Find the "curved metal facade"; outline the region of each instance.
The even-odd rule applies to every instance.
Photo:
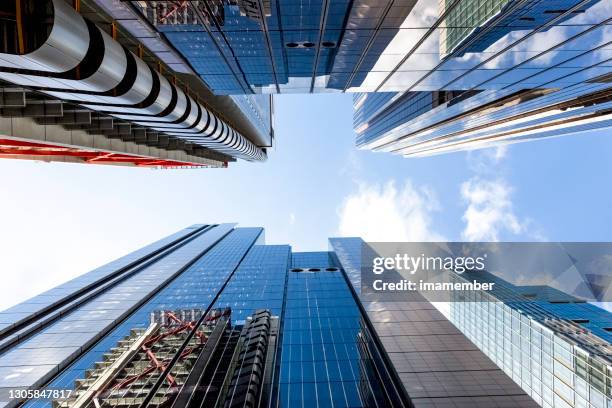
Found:
[[[87,108],[195,143],[231,156],[251,161],[262,161],[266,159],[265,152],[193,98],[189,96],[92,23],[84,18],[61,0],[51,0],[54,8],[54,23],[49,36],[42,46],[26,55],[0,54],[0,79],[37,90],[62,100],[79,104]]]

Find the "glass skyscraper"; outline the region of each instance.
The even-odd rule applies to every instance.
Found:
[[[235,160],[264,161],[273,142],[273,113],[271,97],[264,95],[214,95],[170,43],[161,40],[157,32],[142,21],[129,20],[129,14],[121,15],[122,26],[95,2],[86,0],[70,2],[64,0],[30,1],[4,1],[0,6],[0,15],[9,17],[0,20],[0,120],[0,157],[99,164],[131,165],[149,167],[227,167],[228,163]]]
[[[547,22],[552,18],[562,14],[555,24],[560,24],[578,14],[583,12],[590,2],[581,2],[580,7],[568,13],[566,13],[578,3],[571,0],[524,1],[502,0],[486,0],[482,1],[474,0],[463,1],[454,7],[452,0],[441,0],[440,5],[442,14],[448,10],[447,22],[441,34],[440,43],[440,51],[442,55],[451,54],[455,49],[462,48],[460,55],[469,52],[482,52],[511,31],[533,29]],[[495,19],[495,27],[480,37],[479,32],[485,28],[488,21]],[[597,1],[591,0],[591,4]],[[470,43],[466,47],[462,45]],[[475,41],[471,41],[474,37]]]
[[[378,63],[354,96],[355,117],[354,122],[358,147],[408,156],[424,156],[453,151],[471,149],[611,128],[611,117],[609,45],[610,3],[605,1],[568,1],[556,0],[502,1],[440,0],[437,11],[428,10],[437,17],[419,21],[415,13],[411,30],[402,30],[405,50],[396,49],[399,53],[396,57],[383,53]]]
[[[359,256],[362,240],[354,238],[331,239],[329,251],[300,253],[285,245],[265,245],[262,228],[238,228],[233,224],[205,224],[191,226],[0,313],[0,405],[32,407],[144,407],[161,406],[192,407],[236,406],[245,407],[436,407],[441,406],[534,407],[538,405],[424,298],[403,302],[376,303],[362,297],[359,290]]]
[[[45,160],[154,165],[224,166],[237,158],[252,161],[264,161],[273,139],[273,100],[260,94],[329,92],[354,92],[355,128],[359,148],[411,156],[420,156],[611,128],[612,106],[610,84],[610,5],[606,0],[351,0],[315,0],[298,2],[290,0],[137,1],[81,0],[75,3],[91,20],[84,19],[62,0],[48,0],[37,8],[28,0],[22,24],[0,22],[9,35],[0,54],[0,79],[12,87],[0,93],[0,114],[11,118],[5,128],[29,127],[36,136],[20,144],[12,142],[18,135],[0,141],[5,157],[43,156]],[[86,145],[68,146],[72,140],[87,140],[91,133],[96,140]],[[0,12],[17,15],[11,1]],[[74,139],[68,131],[79,133]]]
[[[360,86],[397,33],[416,2],[325,0],[302,2],[287,0],[250,1],[246,0],[218,0],[212,5],[207,2],[185,2],[179,6],[170,1],[136,2],[140,15],[145,17],[186,58],[210,89],[216,94],[269,93],[343,91]],[[119,15],[126,6],[99,0],[111,13]]]
[[[584,407],[609,408],[612,404],[612,314],[602,309],[547,286],[516,286],[487,272],[469,272],[456,279],[467,281],[475,279],[481,282],[495,282],[495,289],[487,293],[480,291],[469,294],[472,298],[450,302],[450,320],[475,344],[540,405],[544,407]]]

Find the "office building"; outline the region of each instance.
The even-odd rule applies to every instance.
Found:
[[[481,282],[495,282],[494,290],[485,293],[478,291],[466,295],[469,299],[455,299],[450,302],[450,320],[529,395],[542,407],[587,407],[608,408],[612,403],[612,314],[591,304],[547,286],[516,286],[487,272],[469,272],[455,278],[459,281],[469,281],[475,279]]]
[[[272,99],[261,94],[300,92],[355,92],[357,144],[359,148],[419,156],[610,128],[609,2],[601,0],[549,0],[423,1],[312,1],[298,4],[287,0],[219,0],[205,2],[81,0],[46,0],[43,6],[30,0],[14,0],[3,5],[2,31],[7,33],[0,59],[0,80],[5,82],[0,98],[2,121],[1,157],[162,166],[184,165],[219,167],[237,158],[254,161],[264,160],[274,138]]]
[[[524,1],[510,0],[491,0],[479,1],[473,0],[463,1],[454,6],[452,0],[441,0],[440,5],[440,15],[447,15],[446,23],[442,28],[440,38],[440,54],[445,55],[452,54],[455,50],[459,51],[454,55],[461,56],[468,52],[482,52],[501,38],[513,31],[534,29],[561,15],[554,24],[561,24],[578,14],[584,13],[587,8],[597,1],[585,2],[576,2],[572,0],[549,0],[545,1],[535,0]],[[488,24],[495,25],[493,29],[489,30],[483,35],[479,35],[481,30]],[[565,13],[579,3],[579,7],[568,13]],[[552,28],[548,26],[544,31]]]
[[[438,19],[424,26],[429,30],[415,29],[413,39],[405,37],[409,49],[389,73],[371,76],[354,96],[355,117],[354,124],[359,148],[410,156],[423,156],[607,129],[612,125],[608,30],[611,13],[609,2],[601,1],[441,1]]]
[[[123,16],[128,12],[135,19],[144,17],[157,30],[187,59],[208,86],[217,94],[233,94],[343,91],[360,85],[395,36],[416,2],[411,0],[399,2],[389,1],[373,2],[365,0],[318,0],[299,3],[289,0],[221,0],[213,2],[183,2],[161,1],[133,2],[135,6],[104,0],[95,0],[112,15]]]
[[[611,15],[609,2],[598,0],[441,0],[437,2],[418,0],[370,2],[366,1],[315,1],[299,4],[285,0],[256,1],[222,0],[215,2],[116,2],[96,0],[108,13],[123,21],[127,29],[144,20],[182,55],[215,94],[226,94],[336,92],[355,92],[355,129],[359,148],[411,156],[421,156],[606,129],[611,127],[609,44],[607,32]]]
[[[361,297],[355,273],[362,241],[358,239],[331,239],[329,252],[294,252],[288,245],[265,245],[262,228],[238,228],[233,224],[205,224],[191,226],[0,313],[0,405],[32,407],[114,407],[140,406],[209,407],[402,407],[465,406],[536,407],[536,403],[423,297],[409,302],[376,303]],[[26,390],[47,390],[49,395],[28,395]]]
[[[4,16],[0,23],[4,38],[0,55],[0,157],[92,163],[166,167],[223,167],[234,160],[262,161],[266,159],[266,149],[272,145],[273,133],[272,119],[273,111],[271,98],[262,95],[214,96],[181,56],[163,41],[151,42],[156,33],[141,25],[138,34],[150,40],[145,44],[123,28],[92,1],[77,1],[71,4],[64,0],[49,0],[42,3],[26,0],[3,2],[0,10]]]

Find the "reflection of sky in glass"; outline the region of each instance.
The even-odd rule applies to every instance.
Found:
[[[396,5],[392,2],[368,5],[343,1],[324,2],[320,0],[297,5],[286,0],[272,0],[265,24],[259,19],[241,15],[237,6],[226,4],[223,24],[206,30],[204,26],[183,24],[158,26],[188,59],[205,81],[218,93],[270,92],[319,92],[325,89],[339,91],[392,91],[452,89],[498,89],[529,78],[529,86],[550,81],[607,59],[610,51],[606,41],[610,34],[606,19],[612,14],[610,2],[595,0],[580,2],[576,0],[509,2],[502,8],[489,8],[486,16],[474,19],[462,16],[469,13],[482,15],[478,2],[471,0],[444,3],[421,0],[412,5]],[[532,76],[552,66],[538,79]],[[562,65],[571,58],[571,64]]]
[[[569,1],[529,2],[533,8],[515,9],[515,14],[504,15],[511,2],[478,29],[465,33],[465,38],[453,40],[453,45],[445,44],[450,34],[463,27],[453,26],[430,6],[419,3],[407,18],[399,33],[389,45],[362,86],[352,89],[358,91],[387,91],[394,96],[384,103],[371,96],[360,96],[355,99],[356,119],[354,125],[358,147],[413,156],[424,156],[452,151],[487,147],[545,137],[592,131],[612,126],[612,120],[607,113],[612,106],[608,94],[610,86],[607,77],[612,71],[610,60],[612,54],[610,18],[612,7],[608,1]],[[421,107],[422,95],[431,95],[429,106]],[[458,1],[464,10],[471,1]]]
[[[204,25],[161,25],[160,29],[186,57],[213,91],[220,94],[338,92],[385,93],[385,102],[370,95],[363,107],[367,114],[357,111],[355,127],[359,147],[416,156],[492,146],[500,144],[595,130],[612,126],[609,115],[600,113],[612,107],[612,102],[600,100],[596,106],[557,106],[608,91],[609,85],[604,76],[611,72],[612,3],[600,0],[484,1],[463,0],[434,2],[422,0],[400,6],[392,1],[366,5],[344,1],[326,2],[319,0],[297,5],[286,0],[272,0],[265,20],[241,15],[237,5],[226,4],[223,24],[208,28]],[[537,95],[513,96],[527,90],[538,90]],[[481,109],[488,104],[497,105],[494,109]],[[463,115],[472,109],[480,109],[477,113]],[[497,104],[503,98],[516,100]],[[447,93],[441,99],[435,92]]]
[[[561,65],[537,80],[546,82],[605,60],[610,48],[606,41],[610,28],[606,20],[612,13],[612,8],[608,2],[591,2],[584,12],[538,30],[521,27],[505,27],[496,29],[492,21],[490,27],[500,38],[481,52],[469,52],[459,57],[451,55],[442,56],[440,52],[440,40],[450,28],[436,18],[432,19],[435,7],[431,2],[428,9],[424,2],[419,2],[404,23],[400,31],[384,52],[362,86],[353,90],[360,91],[385,90],[390,91],[479,88],[484,89],[496,89],[510,84],[574,57],[581,50],[590,54],[565,65]],[[525,63],[517,73],[503,77],[497,76],[521,63]],[[566,1],[567,8],[574,6],[580,2]],[[434,23],[440,26],[428,31],[421,27],[432,27]],[[602,48],[589,53],[598,46]],[[584,43],[589,45],[585,50]],[[419,47],[413,47],[417,42]]]

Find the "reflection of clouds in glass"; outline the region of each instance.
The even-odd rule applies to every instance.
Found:
[[[470,74],[444,89],[469,89],[494,76],[534,57],[528,64],[529,71],[515,72],[518,80],[536,73],[538,69],[544,69],[574,57],[577,49],[585,51],[598,45],[612,37],[611,26],[602,27],[582,36],[564,46],[553,48],[599,23],[612,14],[612,2],[600,1],[589,7],[583,12],[563,21],[559,25],[548,28],[529,36],[533,29],[512,29],[484,51],[467,53],[460,57],[447,58],[438,70],[416,86],[413,90],[434,90],[439,89],[457,78],[468,70],[483,64],[478,71]],[[361,88],[365,90],[373,90],[385,79],[388,74],[427,32],[421,27],[430,27],[436,20],[439,14],[435,2],[420,1],[402,25],[402,29],[380,57],[372,72],[368,75]],[[403,91],[417,83],[430,70],[434,68],[443,60],[439,50],[439,41],[445,29],[441,28],[434,31],[381,88],[382,91]],[[567,75],[568,69],[557,68],[548,72],[535,83],[523,84],[529,88],[561,76]],[[492,80],[478,88],[495,89],[513,82],[512,74],[508,73],[498,80]],[[580,59],[579,63],[582,67],[591,65],[605,57],[605,49],[592,52],[592,58],[586,57]],[[513,46],[490,61],[484,64],[487,59],[509,46]]]
[[[536,68],[546,68],[564,61],[595,47],[609,40],[612,28],[608,26],[603,26],[583,35],[589,27],[556,26],[546,31],[538,33],[516,45],[510,50],[502,54],[498,57],[486,63],[482,68],[491,69],[508,69],[524,62],[531,58],[536,57],[523,67]],[[486,51],[495,51],[500,50],[515,42],[525,35],[527,31],[514,31],[503,37]],[[599,58],[593,57],[590,62],[587,58],[580,62],[582,66],[591,65]],[[564,45],[559,44],[574,36],[579,36]],[[594,50],[593,55],[600,54],[601,50]],[[469,54],[474,58],[478,58],[478,54]]]
[[[424,1],[419,1],[402,24],[399,31],[383,52],[374,66],[371,71],[366,77],[360,88],[372,90],[378,86],[384,79],[389,71],[390,72],[427,32],[427,27],[431,27],[437,19],[439,13],[436,2]],[[411,69],[417,69],[418,66],[429,66],[433,67],[439,60],[438,49],[437,45],[438,41],[436,38],[434,46],[424,44],[420,46],[417,52],[425,52],[422,50],[428,50],[434,54],[425,56],[421,64],[411,67]],[[432,35],[437,37],[437,30]]]
[[[612,302],[594,302],[591,304],[593,304],[598,307],[608,311],[611,312],[612,312]]]
[[[570,25],[596,24],[612,16],[612,3],[608,0],[597,0],[589,5],[585,13],[578,13],[574,16],[563,22],[561,25],[565,25],[572,26]]]
[[[502,54],[498,57],[486,63],[483,67],[488,69],[511,68],[521,63],[543,51],[564,41],[567,37],[567,32],[565,27],[556,27],[544,32],[540,32],[516,45],[509,51]],[[529,31],[512,32],[502,38],[490,47],[498,50],[508,46],[528,34]],[[545,67],[550,63],[557,51],[549,51],[539,56],[534,60],[536,65]]]
[[[549,265],[539,263],[535,265],[528,264],[522,265],[520,263],[512,264],[512,268],[506,268],[502,270],[490,270],[493,274],[500,277],[517,286],[547,286],[560,291],[566,294],[587,300],[593,300],[597,298],[592,292],[584,283],[584,281],[575,267],[571,266],[566,269],[560,269],[551,260],[551,264]]]
[[[501,251],[497,252],[494,257],[489,256],[487,267],[489,271],[513,284],[519,286],[542,285],[549,286],[568,294],[587,300],[609,301],[612,297],[612,245],[605,243],[519,243],[514,244],[500,243]]]

